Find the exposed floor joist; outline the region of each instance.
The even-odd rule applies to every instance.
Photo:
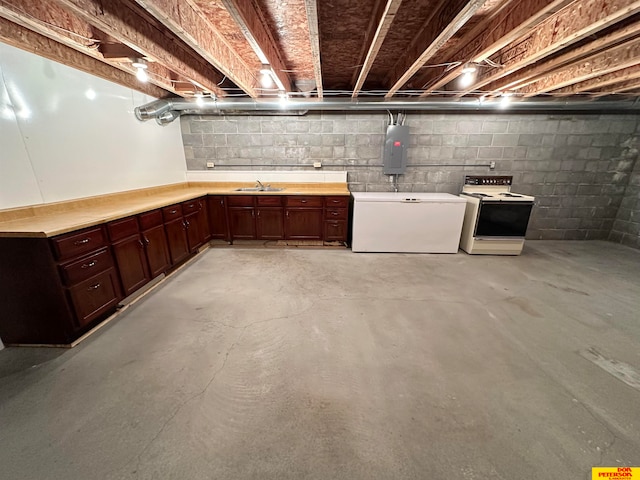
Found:
[[[592,94],[594,98],[605,96],[612,94],[627,94],[631,93],[634,97],[640,95],[640,79],[633,79],[614,85],[613,87],[603,91]]]
[[[309,28],[309,40],[310,40],[316,85],[317,96],[321,99],[323,98],[323,87],[321,63],[320,50],[320,42],[318,18],[318,14],[316,0],[304,0],[308,26]]]
[[[494,96],[506,91],[519,87],[525,86],[545,77],[549,73],[556,69],[572,63],[574,63],[587,56],[606,49],[640,35],[640,21],[629,24],[623,28],[610,33],[585,44],[583,46],[573,49],[550,60],[539,62],[530,68],[522,69],[511,75],[501,79],[486,86],[485,89],[490,92],[487,96]]]
[[[425,92],[420,96],[425,96],[449,83],[461,75],[466,62],[480,63],[536,26],[540,22],[566,5],[570,0],[532,0],[525,2],[513,2],[509,4],[499,12],[496,17],[481,23],[464,37],[466,38],[459,43],[465,45],[455,55],[462,65],[446,71],[445,68],[433,69],[431,75],[422,82],[426,85]],[[441,63],[437,59],[435,63]]]
[[[584,92],[591,92],[606,87],[618,85],[633,80],[640,80],[640,63],[633,66],[602,75],[598,75],[597,77],[587,80],[553,91],[553,95],[573,95]]]
[[[485,0],[456,0],[452,1],[446,1],[440,4],[441,10],[433,17],[436,24],[422,30],[409,49],[405,57],[400,60],[392,70],[388,78],[388,82],[391,86],[384,98],[390,98],[406,83],[414,76],[425,63],[436,54],[439,50],[473,15],[483,4]]]
[[[291,91],[291,80],[286,72],[287,68],[281,58],[279,52],[260,12],[252,1],[248,0],[222,0],[224,5],[236,22],[261,62],[261,64],[269,64],[273,73],[277,77],[278,87],[286,92]]]
[[[10,21],[0,16],[0,41],[15,47],[44,57],[57,62],[129,88],[131,88],[156,98],[166,97],[168,92],[164,89],[150,83],[140,83],[135,76],[126,70],[117,68],[74,48]]]
[[[379,22],[357,79],[354,86],[352,97],[356,97],[363,85],[377,55],[392,24],[398,10],[403,0],[387,0],[383,13]]]
[[[462,96],[509,75],[542,59],[598,32],[613,24],[622,20],[640,11],[640,1],[618,0],[577,0],[572,3],[539,24],[537,28],[529,35],[520,39],[491,57],[493,61],[502,65],[500,69],[493,69],[480,76],[475,83],[458,96]]]
[[[139,4],[167,27],[179,38],[253,98],[259,96],[255,88],[257,82],[257,72],[253,72],[219,34],[198,8],[190,2],[183,2],[178,6],[173,0],[134,0]],[[225,95],[217,86],[217,82],[213,83],[198,74],[198,78],[191,78],[219,96]]]
[[[581,61],[564,67],[552,72],[541,79],[533,83],[518,89],[518,94],[528,97],[545,93],[596,77],[599,75],[603,75],[635,65],[640,57],[640,39],[634,39],[623,44],[592,56],[588,57]]]

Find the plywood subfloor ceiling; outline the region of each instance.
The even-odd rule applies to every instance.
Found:
[[[158,97],[208,95],[220,97],[272,97],[282,94],[312,97],[456,98],[510,95],[523,97],[562,96],[594,99],[609,95],[639,96],[640,89],[640,0],[173,0],[0,0],[0,41],[22,48]],[[137,81],[133,61],[141,58],[147,63],[148,83]],[[262,82],[264,68],[270,71],[270,84]]]

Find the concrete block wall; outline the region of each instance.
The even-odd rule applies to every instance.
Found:
[[[636,248],[640,248],[640,161],[636,161],[635,166],[630,174],[628,184],[616,215],[610,235],[609,240],[624,244]],[[626,155],[629,157],[637,157],[640,144],[640,137],[637,137],[634,142],[630,144]]]
[[[576,115],[524,114],[435,114],[408,113],[405,124],[411,128],[407,172],[398,179],[400,192],[444,192],[459,194],[465,174],[514,175],[513,191],[537,196],[538,201],[531,219],[528,237],[539,239],[608,239],[636,164],[637,150],[632,147],[639,134],[640,117],[632,114],[618,115],[583,114]],[[302,116],[183,116],[181,122],[188,170],[205,170],[207,162],[213,161],[216,169],[284,170],[313,169],[313,162],[321,162],[325,170],[347,170],[349,187],[353,191],[391,191],[390,177],[382,173],[382,152],[388,117],[386,113],[315,112]],[[495,161],[495,170],[488,167]]]

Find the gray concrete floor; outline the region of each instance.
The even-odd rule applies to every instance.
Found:
[[[219,248],[209,250],[74,350],[8,348],[0,352],[0,477],[4,479],[421,479],[588,479],[592,465],[640,466],[640,252],[607,242],[530,242],[521,257],[448,255],[356,254],[346,250]]]

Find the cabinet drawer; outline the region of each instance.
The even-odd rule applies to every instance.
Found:
[[[201,209],[200,199],[195,199],[190,201],[182,203],[182,210],[184,215],[197,211]]]
[[[163,224],[163,218],[161,210],[155,210],[153,211],[147,212],[139,215],[138,218],[141,230],[146,230],[157,226]]]
[[[105,248],[99,251],[74,262],[61,266],[62,277],[67,285],[73,285],[97,274],[109,268],[113,268],[113,259],[108,249]]]
[[[325,198],[325,205],[328,207],[339,207],[344,208],[348,207],[349,203],[349,196],[329,196]]]
[[[256,204],[259,206],[281,206],[283,197],[281,196],[256,196]]]
[[[323,203],[323,197],[319,196],[287,196],[286,199],[286,205],[290,207],[321,207]]]
[[[337,220],[346,220],[348,215],[347,212],[349,211],[345,208],[326,208],[325,213],[325,219],[330,220],[334,219]]]
[[[106,245],[106,236],[102,227],[98,227],[63,235],[52,239],[54,250],[58,259],[72,258],[99,248]]]
[[[162,209],[163,218],[165,223],[175,219],[182,216],[182,205],[176,204]]]
[[[114,269],[110,269],[106,271],[88,279],[81,283],[69,289],[70,294],[78,322],[80,327],[84,326],[102,314],[107,312],[118,304],[118,293],[117,280]]]
[[[344,220],[326,220],[324,226],[324,241],[346,241],[347,233],[347,222]]]
[[[227,197],[227,206],[254,206],[254,196],[246,195],[236,195]]]
[[[139,231],[138,223],[136,217],[129,217],[127,218],[107,223],[107,230],[111,241],[114,242],[135,234]]]

